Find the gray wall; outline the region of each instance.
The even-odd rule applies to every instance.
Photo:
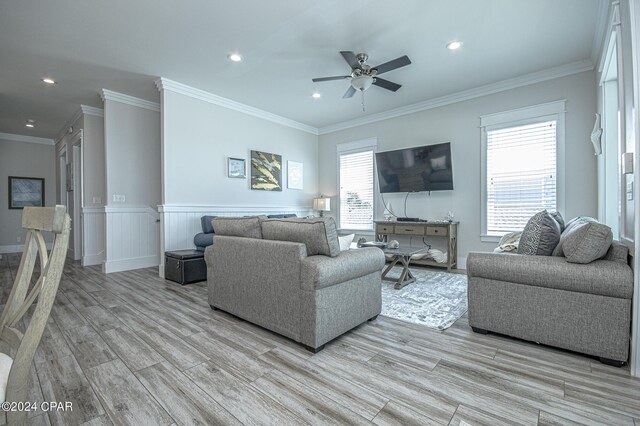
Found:
[[[458,242],[459,257],[465,258],[469,251],[489,251],[495,247],[495,243],[484,243],[480,241],[480,177],[480,162],[481,136],[479,116],[563,99],[567,99],[565,162],[558,166],[564,168],[566,173],[565,200],[566,210],[561,213],[568,218],[580,215],[596,216],[597,212],[596,162],[589,139],[596,107],[595,72],[585,72],[445,106],[319,136],[319,158],[320,192],[333,197],[332,214],[336,212],[336,144],[373,137],[378,139],[377,151],[382,151],[449,141],[452,145],[454,181],[454,191],[410,194],[407,204],[407,216],[441,220],[450,209],[460,222]],[[404,194],[389,194],[384,196],[398,215],[404,215]],[[375,217],[382,220],[384,206],[378,196]]]
[[[311,200],[317,193],[318,182],[317,165],[317,136],[301,131],[177,93],[165,90],[163,94],[163,124],[164,128],[163,149],[163,204],[184,205],[249,206],[253,207],[272,206],[296,206],[311,207]],[[258,191],[250,189],[250,179],[227,178],[227,157],[246,158],[248,174],[251,149],[282,155],[283,165],[283,192]],[[304,163],[304,190],[290,190],[286,188],[286,163],[290,160]]]
[[[104,132],[105,136],[106,186],[107,190],[105,204],[111,206],[150,206],[155,210],[161,201],[160,122],[160,113],[155,111],[110,100],[105,100]],[[125,195],[125,203],[113,202],[114,194]]]
[[[0,139],[0,246],[9,246],[24,244],[25,232],[21,227],[22,210],[9,210],[8,205],[8,176],[31,177],[45,178],[45,205],[52,206],[56,204],[56,188],[55,169],[56,159],[54,146],[34,143],[22,142]],[[20,243],[16,240],[20,236]],[[46,235],[47,241],[51,239]]]

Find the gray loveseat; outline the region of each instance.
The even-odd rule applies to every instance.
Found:
[[[621,244],[613,242],[603,258],[587,263],[572,263],[571,255],[579,254],[580,246],[567,258],[566,246],[570,242],[565,242],[564,256],[559,244],[554,256],[531,255],[500,253],[470,253],[467,258],[469,322],[474,331],[484,333],[489,331],[596,356],[604,363],[620,366],[628,359],[631,304],[633,290],[633,273],[627,263],[628,249]],[[563,236],[571,231],[566,229]]]
[[[314,352],[322,349],[324,344],[362,323],[375,317],[381,312],[381,271],[385,262],[383,252],[375,248],[352,250],[340,252],[335,223],[332,218],[301,219],[265,219],[258,217],[216,218],[213,222],[216,233],[215,244],[206,248],[205,259],[207,264],[208,300],[212,308],[225,311],[301,343]]]

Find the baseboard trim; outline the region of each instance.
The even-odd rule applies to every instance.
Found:
[[[4,245],[0,246],[0,254],[18,253],[22,253],[24,249],[24,244],[21,244],[17,245]],[[49,251],[52,247],[52,243],[48,242],[50,243],[46,243],[46,246]]]
[[[103,265],[103,272],[108,273],[125,271],[158,266],[159,262],[158,256],[149,256],[147,257],[142,257],[130,259],[126,259],[113,261],[105,261]]]
[[[88,266],[101,265],[103,262],[103,255],[99,254],[97,255],[85,255],[82,260],[82,266]]]

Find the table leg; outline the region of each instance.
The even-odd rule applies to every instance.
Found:
[[[394,258],[393,258],[391,263],[388,265],[387,266],[383,272],[381,277],[382,279],[386,279],[386,275],[390,272],[394,265],[395,266],[397,264],[401,257],[396,255],[394,255]]]
[[[409,264],[408,259],[410,262],[410,257],[398,256],[403,266],[403,270],[397,282],[394,286],[394,289],[398,290],[411,283],[415,282],[415,276],[411,272],[409,268]]]

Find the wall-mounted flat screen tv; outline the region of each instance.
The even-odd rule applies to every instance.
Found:
[[[380,193],[414,192],[427,191],[453,190],[453,182],[452,163],[450,143],[437,144],[376,153],[376,162]]]

